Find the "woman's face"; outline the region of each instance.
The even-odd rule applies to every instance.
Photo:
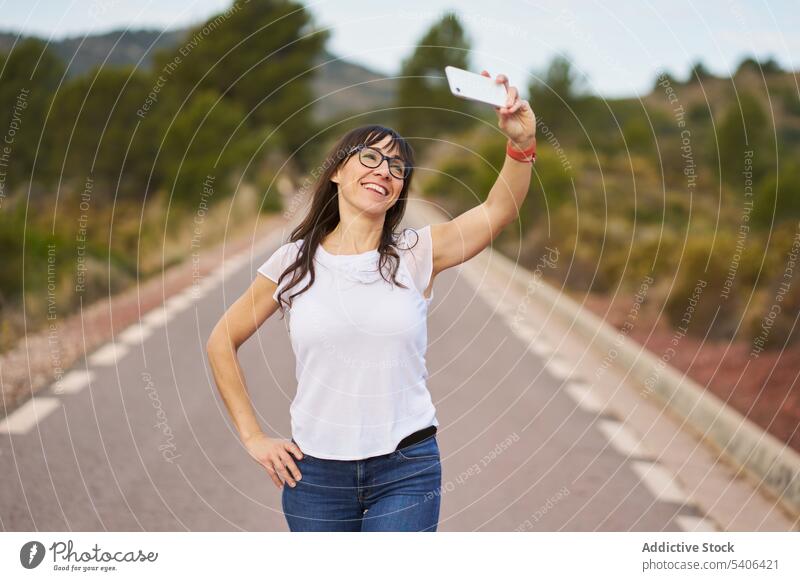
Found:
[[[375,168],[368,168],[361,163],[357,152],[346,160],[336,171],[330,179],[338,185],[339,194],[343,200],[358,211],[373,214],[384,213],[396,203],[404,184],[404,180],[391,174],[386,160],[382,160],[379,166]],[[388,157],[399,156],[398,148],[390,149],[391,137],[387,135],[384,139],[370,146],[380,151]]]

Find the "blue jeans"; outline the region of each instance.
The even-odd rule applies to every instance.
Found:
[[[422,531],[435,532],[438,524],[440,501],[441,473],[440,455],[436,435],[388,454],[357,460],[333,460],[316,458],[304,453],[303,459],[295,461],[302,476],[294,488],[284,484],[282,495],[283,510],[291,532],[308,531]]]

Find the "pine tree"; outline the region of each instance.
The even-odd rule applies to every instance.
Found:
[[[246,2],[236,0],[228,10],[212,17],[189,32],[185,41],[175,48],[155,56],[155,74],[167,67],[165,92],[176,93],[181,102],[200,90],[217,93],[245,112],[247,126],[259,131],[276,126],[289,148],[298,147],[308,140],[312,132],[311,103],[313,99],[311,84],[315,59],[323,49],[327,36],[325,31],[314,29],[311,14],[298,3],[286,0],[264,0]]]
[[[413,54],[403,62],[398,88],[395,128],[404,136],[413,140],[415,148],[423,149],[425,141],[413,138],[437,138],[441,132],[455,132],[475,123],[469,115],[473,109],[470,104],[451,95],[443,69],[448,65],[469,70],[469,57],[470,43],[461,24],[455,14],[448,13],[432,26],[421,38]]]

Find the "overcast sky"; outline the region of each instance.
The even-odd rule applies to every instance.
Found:
[[[306,3],[319,26],[331,29],[330,49],[338,55],[366,65],[389,76],[398,73],[402,59],[408,55],[425,30],[449,9],[457,11],[472,41],[471,68],[508,73],[513,85],[526,86],[531,74],[540,71],[555,54],[566,54],[587,77],[591,90],[605,96],[635,95],[648,92],[658,71],[663,69],[684,78],[694,60],[701,58],[713,73],[728,74],[747,53],[763,58],[771,55],[786,68],[800,69],[800,13],[797,0],[712,0],[656,2],[627,0],[583,1],[479,1],[411,0],[392,2],[330,0]],[[106,31],[122,27],[176,28],[195,23],[227,8],[232,0],[0,0],[1,30],[23,31],[54,38]]]

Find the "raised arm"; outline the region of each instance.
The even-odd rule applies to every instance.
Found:
[[[516,219],[529,189],[531,174],[531,163],[517,160],[507,154],[501,172],[484,202],[447,222],[431,225],[431,234],[433,246],[433,275],[469,260],[487,247],[503,228]],[[509,139],[513,147],[521,152],[535,144],[536,123],[534,114],[528,102],[520,98],[516,87],[509,87],[507,76],[500,74],[494,79],[507,87],[508,99],[505,107],[495,108],[498,118],[498,127]],[[488,71],[482,71],[483,76],[489,76]]]

